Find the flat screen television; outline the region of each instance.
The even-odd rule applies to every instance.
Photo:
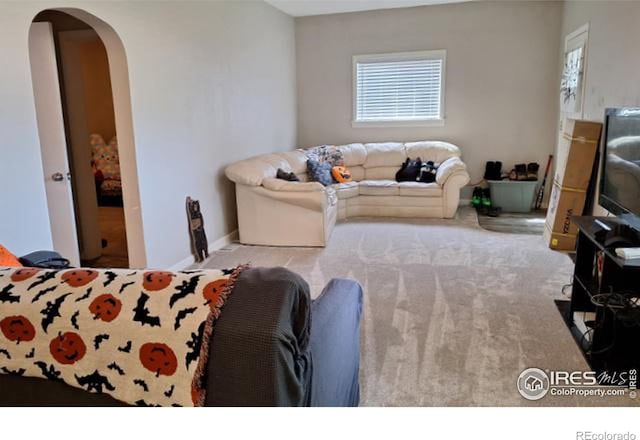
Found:
[[[599,205],[616,215],[636,229],[640,230],[640,108],[608,108],[605,112],[605,118],[603,138],[603,155],[600,184]]]

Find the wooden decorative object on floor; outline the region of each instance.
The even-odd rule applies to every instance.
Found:
[[[196,261],[200,262],[209,256],[208,249],[208,243],[204,229],[203,222],[203,217],[200,208],[199,201],[187,197],[186,204],[192,248]]]

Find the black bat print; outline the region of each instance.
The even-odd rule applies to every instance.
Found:
[[[79,302],[84,300],[88,298],[91,294],[93,288],[91,287],[89,287],[84,295],[76,299],[75,302]]]
[[[182,310],[179,311],[176,316],[174,326],[174,330],[177,330],[181,325],[181,321],[185,318],[190,314],[194,313],[197,309],[196,307],[192,307],[190,308],[186,308]]]
[[[180,286],[176,287],[177,290],[178,291],[171,296],[169,304],[170,308],[179,300],[185,297],[190,294],[194,293],[200,279],[203,275],[196,275],[188,280],[183,281]]]
[[[58,272],[56,271],[49,271],[47,272],[46,272],[42,275],[38,276],[36,281],[31,284],[27,289],[27,290],[31,290],[31,289],[48,281],[54,278]]]
[[[109,271],[105,271],[104,274],[106,275],[107,279],[104,283],[103,286],[106,287],[110,284],[116,279],[117,275],[115,272]]]
[[[136,407],[137,406],[146,407],[158,407],[161,405],[157,404],[150,404],[145,401],[142,399],[141,399],[135,402]]]
[[[131,285],[135,284],[135,282],[130,282],[126,283],[123,283],[119,290],[119,294],[122,294],[126,287],[130,286]]]
[[[25,373],[26,370],[23,368],[21,368],[17,370],[11,370],[5,367],[2,367],[0,370],[4,372],[6,374],[21,376]]]
[[[203,271],[200,269],[196,270],[185,270],[179,271],[179,273],[184,274],[189,274],[200,273]]]
[[[79,317],[80,311],[78,310],[75,311],[70,320],[73,327],[77,330],[79,330],[79,326],[77,321],[78,315]]]
[[[12,290],[14,286],[13,284],[9,284],[3,288],[0,292],[0,302],[4,302],[15,303],[20,301],[20,296],[14,295],[11,294],[11,290]]]
[[[172,396],[175,386],[176,385],[172,385],[169,390],[165,391],[164,394],[167,398],[170,398]]]
[[[102,375],[96,370],[91,374],[83,376],[74,375],[78,383],[82,387],[86,387],[86,390],[90,392],[92,390],[98,393],[103,393],[103,387],[110,391],[114,391],[115,387],[108,381],[108,378]]]
[[[113,362],[107,366],[108,369],[116,371],[120,376],[125,375],[125,372],[117,363]]]
[[[201,323],[198,329],[198,334],[191,332],[191,340],[186,343],[187,347],[188,347],[192,350],[187,353],[185,358],[186,364],[186,368],[188,369],[191,362],[195,361],[199,358],[203,340],[204,332],[206,321]]]
[[[128,353],[130,352],[132,345],[132,341],[128,341],[124,347],[118,347],[118,351]]]
[[[100,347],[100,344],[105,340],[107,340],[111,337],[107,334],[99,334],[95,336],[94,341],[94,347],[97,351]]]
[[[142,387],[145,392],[148,392],[149,390],[148,386],[144,380],[140,379],[134,379],[133,383]]]
[[[56,290],[57,288],[57,286],[52,286],[48,288],[46,288],[38,292],[33,298],[31,302],[33,303],[37,301],[43,296],[46,294]]]
[[[25,355],[25,358],[29,359],[34,357],[35,355],[35,347],[34,349],[33,347],[29,353]]]
[[[234,269],[221,269],[222,273],[225,275],[230,275],[236,270]]]
[[[62,295],[53,301],[48,301],[46,307],[39,312],[43,315],[42,323],[42,327],[45,333],[47,333],[47,330],[50,324],[52,324],[56,317],[60,317],[60,308],[62,304],[65,300],[67,296],[71,295],[71,293],[67,293]]]
[[[160,326],[160,318],[157,316],[151,316],[148,308],[146,308],[146,303],[150,297],[144,293],[141,293],[136,306],[133,311],[134,311],[134,315],[133,320],[140,322],[142,326],[147,325],[152,326]]]
[[[61,372],[56,370],[53,365],[47,366],[46,362],[41,361],[37,361],[33,364],[40,368],[42,375],[46,378],[50,380],[58,381],[62,381],[61,377],[60,379]]]
[[[126,275],[127,276],[133,276],[137,274],[139,272],[135,271],[133,272],[132,272]]]
[[[7,351],[9,350],[4,349],[0,349],[0,354],[4,354],[7,358],[8,359],[10,360],[11,358],[11,356],[9,352]]]

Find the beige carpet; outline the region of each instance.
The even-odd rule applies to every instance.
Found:
[[[638,403],[627,397],[589,398],[548,396],[537,402],[525,401],[516,390],[516,378],[527,367],[585,371],[588,367],[555,306],[554,299],[562,299],[561,286],[569,281],[574,267],[566,255],[548,250],[539,236],[497,233],[480,228],[474,210],[466,208],[453,220],[352,219],[337,225],[327,248],[288,248],[240,246],[233,250],[216,252],[203,266],[220,267],[249,262],[256,266],[284,266],[304,276],[316,297],[328,280],[334,277],[352,278],[362,284],[365,294],[361,346],[361,406],[409,406],[632,405]]]

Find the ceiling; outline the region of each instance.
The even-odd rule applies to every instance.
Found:
[[[462,2],[465,0],[264,0],[269,4],[292,16],[296,17],[361,11],[397,8]]]

